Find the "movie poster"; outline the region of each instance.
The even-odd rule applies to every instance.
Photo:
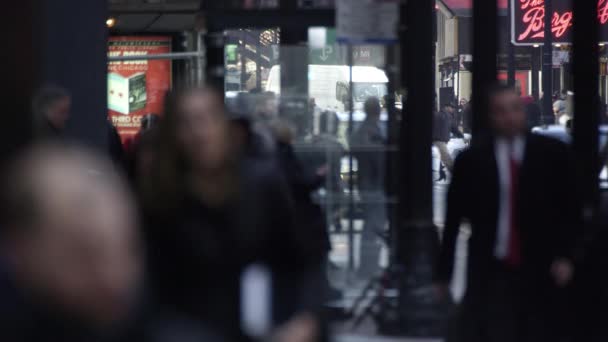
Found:
[[[121,137],[123,144],[129,144],[140,129],[140,122],[142,117],[148,114],[161,114],[163,110],[165,93],[171,88],[171,60],[143,60],[116,61],[108,63],[108,101],[109,117]],[[108,56],[112,57],[123,56],[144,56],[171,52],[171,38],[160,36],[153,37],[121,36],[109,38]]]

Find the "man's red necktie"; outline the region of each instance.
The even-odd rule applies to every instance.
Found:
[[[509,226],[509,240],[508,251],[506,259],[506,263],[510,266],[515,267],[520,267],[522,260],[521,243],[520,234],[518,208],[517,204],[519,185],[519,172],[520,166],[518,161],[511,154],[509,159],[510,173],[510,180],[509,199],[510,203]]]

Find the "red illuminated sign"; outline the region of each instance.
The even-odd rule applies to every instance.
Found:
[[[515,45],[526,45],[543,44],[544,36],[545,0],[512,0],[512,11],[511,16],[512,24],[512,40]],[[553,0],[552,4],[553,8],[552,25],[553,40],[557,43],[570,43],[573,23],[573,16],[571,0]],[[606,41],[608,37],[608,0],[598,0],[598,18],[600,25],[600,33],[602,41]]]

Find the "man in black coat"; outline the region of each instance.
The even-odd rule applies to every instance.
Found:
[[[360,279],[368,279],[378,275],[380,270],[379,259],[381,248],[378,237],[384,233],[386,228],[385,186],[386,160],[385,150],[387,141],[385,128],[381,120],[381,114],[382,110],[378,98],[370,97],[364,102],[365,119],[358,127],[350,138],[350,151],[357,160],[357,184],[364,212],[364,222],[361,237],[358,275]]]
[[[579,211],[568,148],[560,142],[536,135],[526,133],[526,114],[520,98],[510,87],[496,86],[488,92],[490,108],[489,123],[494,132],[492,137],[478,142],[460,155],[455,162],[453,178],[448,195],[448,205],[442,248],[436,277],[438,293],[445,295],[452,276],[457,235],[464,220],[470,222],[472,234],[468,244],[467,291],[463,301],[457,335],[461,341],[505,342],[522,341],[546,341],[554,327],[547,329],[550,317],[556,310],[550,307],[555,304],[556,289],[568,285],[573,272],[572,257]]]

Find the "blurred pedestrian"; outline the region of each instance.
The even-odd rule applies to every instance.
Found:
[[[361,238],[359,273],[360,278],[365,279],[376,276],[379,270],[379,255],[381,247],[378,238],[385,233],[386,228],[385,187],[385,151],[387,139],[380,120],[381,108],[378,98],[370,97],[364,102],[365,119],[350,138],[350,148],[357,161],[357,183],[364,210],[363,225],[363,230]]]
[[[277,159],[290,188],[290,192],[294,200],[296,228],[304,238],[307,249],[307,254],[316,258],[317,270],[321,270],[321,265],[325,263],[330,249],[330,243],[324,213],[319,204],[313,201],[314,192],[318,191],[324,183],[328,172],[328,167],[327,163],[312,168],[303,165],[294,152],[293,144],[295,131],[286,120],[276,120],[270,125],[277,140]]]
[[[274,93],[270,93],[258,94],[239,93],[234,101],[231,101],[231,106],[227,108],[231,123],[231,133],[236,141],[236,145],[241,147],[241,152],[249,157],[258,158],[272,158],[276,155],[275,146],[275,142],[269,127],[269,123],[276,117],[276,101]]]
[[[456,124],[459,129],[463,130],[464,126],[464,121],[465,111],[469,105],[469,101],[465,98],[461,98],[459,103],[458,105],[456,119]]]
[[[253,118],[248,114],[242,111],[232,111],[229,113],[230,127],[230,133],[232,137],[234,152],[242,158],[246,158],[269,161],[276,157],[276,144],[272,136],[265,132],[261,132],[259,127],[253,123]]]
[[[568,115],[567,110],[567,90],[562,90],[561,92],[557,92],[554,96],[553,109],[555,117],[555,122],[559,124],[564,125]]]
[[[241,291],[241,278],[246,270],[257,264],[266,265],[272,276],[273,324],[289,330],[307,326],[310,303],[300,303],[300,275],[309,267],[304,250],[299,243],[293,222],[293,204],[282,176],[275,164],[252,158],[242,158],[230,134],[230,126],[221,95],[209,88],[184,90],[174,95],[174,106],[168,109],[159,127],[159,148],[153,172],[144,185],[142,195],[146,220],[145,229],[153,293],[163,311],[185,322],[197,322],[198,326],[222,336],[229,341],[248,340],[240,318],[243,299]],[[312,337],[316,331],[307,331]]]
[[[579,218],[579,212],[569,149],[559,141],[527,133],[526,116],[521,100],[512,88],[497,85],[487,91],[490,106],[489,121],[494,134],[492,138],[481,141],[459,155],[455,163],[452,182],[449,189],[443,243],[437,272],[438,292],[445,297],[453,273],[456,241],[461,224],[465,219],[470,222],[472,234],[468,244],[467,290],[463,301],[455,340],[492,342],[501,341],[549,341],[561,332],[557,326],[553,325],[556,312],[556,288],[568,286],[573,273],[573,257]]]
[[[451,173],[453,169],[453,159],[448,149],[447,145],[451,139],[452,135],[462,138],[463,136],[458,127],[454,116],[455,114],[455,104],[449,103],[444,105],[441,111],[437,112],[434,118],[433,135],[433,144],[439,151],[441,162]]]
[[[65,89],[61,87],[52,85],[47,85],[38,90],[34,96],[32,103],[34,134],[36,139],[40,140],[55,139],[62,138],[68,120],[70,116],[72,101],[70,93]]]
[[[0,341],[118,341],[122,338],[136,304],[141,272],[134,206],[123,182],[114,172],[112,166],[87,152],[69,147],[41,146],[28,151],[14,163],[6,173],[0,195],[0,263],[4,274],[0,279]]]
[[[327,165],[328,171],[324,187],[327,194],[328,208],[331,212],[331,221],[334,225],[336,232],[341,230],[341,202],[344,188],[341,176],[341,166],[342,158],[346,155],[346,150],[338,138],[340,122],[337,113],[330,111],[325,111],[321,113],[319,123],[319,134],[312,138],[312,145],[317,151],[316,156],[317,161],[313,164],[317,166]]]

